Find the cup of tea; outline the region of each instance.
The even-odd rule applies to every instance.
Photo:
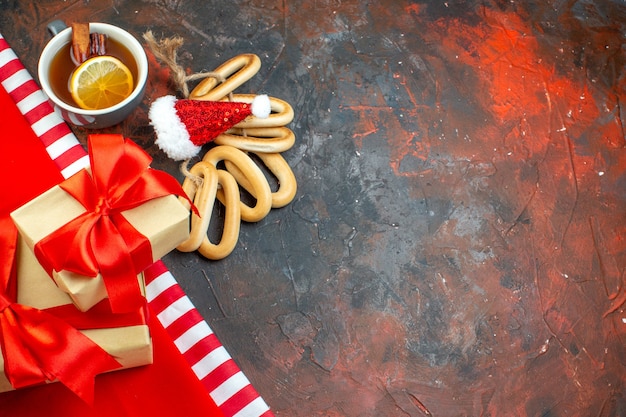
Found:
[[[106,38],[106,49],[104,55],[116,58],[125,66],[132,76],[132,91],[117,103],[110,105],[104,104],[100,106],[96,105],[85,106],[85,102],[78,103],[73,97],[71,84],[73,76],[80,65],[72,59],[72,27],[66,27],[56,33],[44,48],[41,54],[38,65],[38,76],[41,87],[55,109],[68,122],[74,125],[89,128],[105,128],[119,123],[129,116],[134,109],[141,103],[144,94],[148,73],[148,65],[146,53],[136,38],[125,30],[111,24],[92,22],[88,24],[90,33],[104,34]],[[55,22],[56,27],[49,27],[54,34],[58,28],[59,22]]]

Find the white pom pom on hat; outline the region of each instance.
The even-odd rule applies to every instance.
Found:
[[[150,124],[154,127],[157,137],[155,144],[173,160],[183,160],[190,159],[199,153],[203,144],[206,144],[251,115],[261,118],[268,118],[271,112],[270,101],[268,95],[258,95],[249,103],[222,101],[206,101],[182,99],[170,95],[159,98],[153,102],[149,111]]]

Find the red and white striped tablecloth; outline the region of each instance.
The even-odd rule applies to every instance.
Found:
[[[158,261],[145,272],[148,303],[151,310],[157,317],[202,384],[206,389],[225,417],[269,417],[273,415],[268,406],[242,372],[187,296],[162,261]],[[0,33],[0,83],[11,97],[20,111],[44,145],[49,155],[56,165],[64,178],[68,178],[79,170],[88,166],[89,162],[86,152],[69,127],[53,110],[45,95],[21,62],[4,37]],[[199,409],[199,417],[203,413]]]

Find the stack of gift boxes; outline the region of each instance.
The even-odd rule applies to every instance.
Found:
[[[87,402],[91,401],[95,374],[153,363],[150,333],[146,321],[146,306],[142,271],[189,237],[189,203],[176,179],[150,167],[151,159],[138,145],[118,135],[91,135],[88,144],[91,169],[81,171],[59,185],[52,188],[13,212],[11,217],[17,228],[15,274],[0,290],[0,340],[2,350],[0,366],[0,392],[43,383],[62,382]]]

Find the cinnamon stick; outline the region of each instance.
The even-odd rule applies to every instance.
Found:
[[[89,23],[71,23],[72,33],[72,52],[75,62],[79,64],[85,61],[89,57],[90,53],[90,40]]]
[[[72,23],[72,53],[75,63],[78,65],[93,56],[105,55],[107,53],[106,48],[106,43],[107,35],[100,33],[90,33],[89,23]]]

